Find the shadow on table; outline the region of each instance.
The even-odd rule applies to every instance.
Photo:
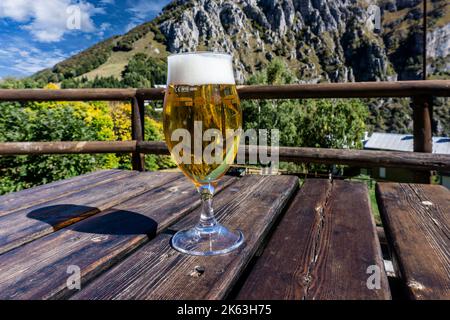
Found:
[[[47,223],[56,229],[60,229],[69,224],[66,228],[70,230],[87,233],[118,235],[146,234],[150,236],[155,236],[158,225],[156,221],[141,214],[135,212],[123,210],[116,210],[112,209],[100,213],[98,208],[93,207],[68,204],[62,204],[51,206],[43,207],[32,211],[28,213],[27,217]],[[86,217],[86,215],[94,215],[79,221],[81,217]]]

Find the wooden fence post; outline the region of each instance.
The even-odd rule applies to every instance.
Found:
[[[140,97],[134,97],[132,100],[132,112],[131,116],[132,124],[132,139],[137,141],[138,147],[140,142],[144,141],[144,100]],[[145,155],[139,152],[139,146],[136,151],[132,153],[132,166],[133,170],[145,171]]]
[[[433,144],[432,141],[432,96],[415,96],[413,99],[413,124],[414,144],[413,151],[416,152],[432,153]],[[414,171],[414,180],[418,183],[430,183],[431,175],[431,171]]]

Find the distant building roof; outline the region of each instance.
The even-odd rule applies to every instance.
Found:
[[[377,133],[373,133],[364,143],[364,149],[388,150],[395,151],[413,151],[413,135],[407,134],[378,133]],[[450,137],[433,137],[433,153],[446,154],[450,154]]]

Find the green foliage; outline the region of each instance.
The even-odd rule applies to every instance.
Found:
[[[131,107],[130,103],[82,102],[36,102],[23,104],[15,103],[0,103],[0,142],[37,141],[92,141],[131,140]],[[116,155],[112,154],[95,155],[87,154],[81,155],[45,155],[11,156],[0,157],[0,194],[71,177],[99,169],[114,168],[131,169],[131,163],[129,154]],[[150,140],[162,140],[162,124],[147,116],[145,120],[145,139]],[[148,155],[146,159],[147,169],[151,171],[175,166],[170,157],[164,156]]]
[[[142,53],[138,53],[131,59],[122,74],[122,83],[124,87],[129,87],[140,88],[151,87],[155,84],[160,84],[166,82],[166,78],[167,68],[166,64],[163,60],[150,57]]]
[[[303,110],[297,132],[302,138],[302,145],[308,147],[333,148],[361,148],[365,129],[365,123],[368,113],[366,107],[360,100],[354,99],[343,99],[329,100],[322,99],[320,100],[308,100],[300,102]]]
[[[117,44],[113,47],[113,51],[122,51],[127,52],[132,50],[133,48],[133,46],[134,40],[130,39],[122,39],[117,42]]]
[[[276,58],[268,65],[265,72],[268,85],[269,84],[275,85],[278,84],[289,84],[294,82],[295,78],[293,74],[287,69],[286,65],[283,60]]]
[[[369,115],[366,122],[368,125],[368,131],[399,133],[412,133],[412,109],[410,106],[410,98],[391,98],[388,103],[380,103],[380,99],[365,99],[369,109]]]
[[[133,48],[133,44],[140,39],[150,32],[153,32],[154,36],[154,40],[164,44],[166,40],[164,35],[161,32],[155,23],[153,22],[148,22],[140,25],[132,29],[126,34],[119,39],[113,48],[113,51],[131,51]]]
[[[122,79],[120,80],[112,76],[108,77],[102,77],[96,76],[93,80],[89,80],[85,77],[78,79],[72,78],[61,81],[61,88],[122,88],[126,87],[139,88],[148,88],[153,86],[156,84],[161,84],[166,82],[167,67],[164,60],[150,57],[143,53],[138,53],[132,57],[122,73]]]
[[[40,72],[31,77],[33,80],[47,83],[52,82],[56,83],[67,79],[76,77],[95,69],[107,61],[107,60],[111,54],[113,45],[115,41],[116,37],[114,37],[103,41],[80,53],[55,65],[52,69],[47,69]]]
[[[0,81],[0,88],[3,89],[25,89],[40,88],[44,87],[47,83],[41,80],[37,81],[31,78],[17,79],[12,77],[8,77]]]
[[[76,88],[119,88],[123,87],[122,81],[112,76],[106,77],[102,77],[96,76],[94,79],[89,81],[85,76],[80,79],[74,78],[63,80],[61,83],[61,89]]]
[[[361,141],[364,135],[366,118],[368,114],[366,107],[360,100],[354,99],[347,100],[337,99],[333,100],[327,99],[310,99],[306,100],[287,100],[275,101],[271,100],[259,101],[246,101],[242,103],[244,122],[244,129],[280,129],[280,146],[296,146],[330,148],[361,148]],[[294,82],[295,78],[282,61],[274,59],[266,69],[253,75],[248,82],[252,84],[288,84]]]
[[[145,156],[145,161],[146,169],[152,171],[160,169],[171,168],[176,167],[175,163],[170,156],[164,156],[149,154]],[[144,134],[145,136],[145,140],[152,141],[164,141],[163,128],[162,123],[156,121],[150,117],[146,116],[145,119],[145,130]]]
[[[131,105],[128,103],[112,103],[110,107],[110,112],[114,125],[114,132],[116,139],[122,141],[131,140],[131,124],[130,120],[131,116]],[[147,115],[145,117],[144,137],[146,141],[163,141],[163,130],[162,123]],[[169,156],[150,155],[145,155],[146,169],[151,171],[175,167],[175,164]],[[123,169],[130,169],[132,168],[130,156],[127,154],[117,155],[119,162],[118,168]]]
[[[107,117],[107,105],[102,102],[90,107],[86,103],[74,102],[68,103],[54,102],[52,103],[29,103],[22,105],[15,103],[0,103],[0,110],[1,114],[0,121],[0,141],[4,142],[13,141],[47,141],[108,140],[113,138],[112,123]],[[0,193],[15,191],[45,183],[74,176],[101,168],[115,167],[118,163],[113,155],[29,155],[31,156],[0,157]]]

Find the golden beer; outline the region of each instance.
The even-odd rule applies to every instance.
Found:
[[[208,52],[172,54],[168,58],[168,69],[167,84],[164,101],[163,120],[165,139],[172,156],[181,170],[195,185],[200,195],[202,202],[202,209],[199,221],[195,226],[186,230],[180,230],[171,239],[172,247],[186,254],[207,256],[227,253],[241,246],[244,241],[244,236],[240,230],[230,230],[216,221],[212,204],[212,200],[218,180],[225,174],[237,155],[241,130],[242,114],[236,89],[232,65],[232,56],[227,54]]]
[[[210,183],[215,184],[226,172],[237,154],[239,143],[239,134],[231,134],[241,132],[242,113],[235,85],[225,84],[209,84],[196,86],[182,85],[169,85],[165,96],[163,117],[165,137],[168,147],[171,152],[179,141],[172,141],[172,133],[179,128],[187,131],[191,139],[190,147],[187,152],[190,151],[188,164],[178,160],[178,165],[182,172],[197,185]],[[202,141],[197,141],[201,146],[201,155],[210,144],[222,144],[219,149],[220,155],[214,155],[217,162],[206,161],[203,156],[199,159],[195,158],[194,149],[194,137]],[[211,129],[216,129],[220,136],[206,140],[202,139],[204,133]],[[200,132],[195,135],[195,123],[201,123]],[[177,155],[171,154],[176,159]]]

